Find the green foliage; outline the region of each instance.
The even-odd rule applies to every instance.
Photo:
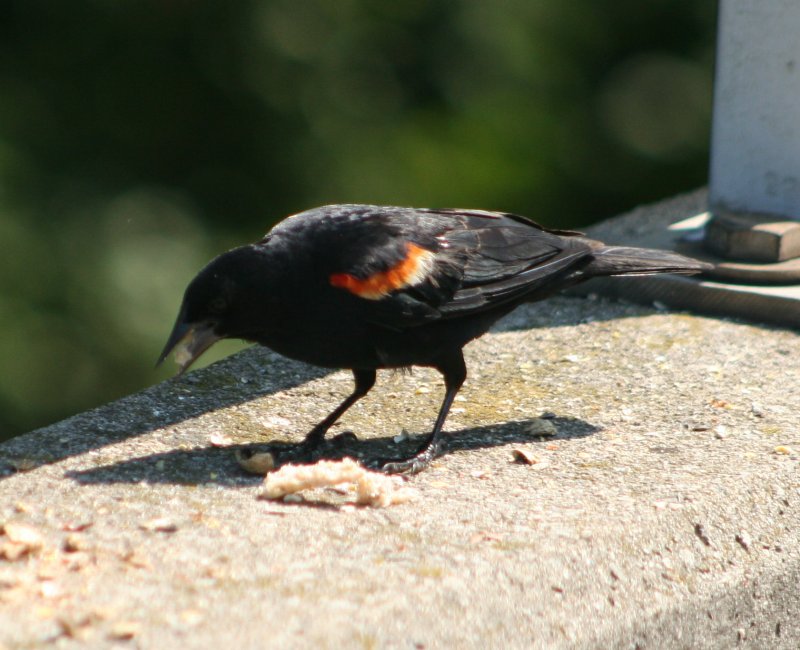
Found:
[[[518,211],[547,224],[568,227],[591,222],[644,202],[704,183],[706,175],[714,27],[713,3],[528,0],[479,1],[295,0],[220,2],[216,0],[77,0],[72,3],[7,0],[0,7],[0,325],[0,439],[126,393],[168,375],[151,369],[169,330],[185,284],[208,258],[235,244],[257,238],[282,215],[326,202],[371,202],[426,206],[455,206]]]

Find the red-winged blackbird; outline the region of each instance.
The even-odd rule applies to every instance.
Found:
[[[455,396],[467,376],[462,346],[485,333],[493,323],[522,303],[539,300],[592,277],[664,273],[696,274],[710,268],[704,263],[666,251],[603,245],[572,231],[548,230],[518,215],[477,210],[442,210],[360,205],[331,205],[299,213],[280,222],[261,241],[226,252],[209,263],[188,286],[175,326],[159,359],[159,364],[175,347],[181,373],[217,340],[235,337],[262,344],[288,357],[325,367],[352,369],[355,381],[354,392],[309,432],[299,448],[308,453],[321,444],[328,429],[375,384],[376,368],[435,367],[444,377],[446,391],[431,436],[419,452],[411,457],[382,465],[385,472],[418,471],[427,466],[440,450],[442,427]]]

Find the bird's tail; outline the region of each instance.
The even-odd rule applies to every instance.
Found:
[[[711,270],[713,266],[707,263],[672,252],[655,249],[615,246],[601,246],[594,251],[594,258],[583,270],[584,274],[590,276],[645,275],[668,273],[691,275]]]

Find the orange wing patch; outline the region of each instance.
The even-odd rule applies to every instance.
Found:
[[[331,285],[338,288],[342,288],[362,298],[373,300],[379,300],[391,292],[405,287],[414,285],[424,281],[433,268],[434,253],[412,243],[406,243],[406,257],[394,266],[386,271],[374,274],[364,279],[345,273],[332,274],[329,279]]]

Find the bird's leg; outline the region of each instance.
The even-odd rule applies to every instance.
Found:
[[[443,436],[442,431],[446,419],[455,397],[465,380],[467,373],[462,353],[459,349],[456,354],[450,356],[435,366],[444,376],[446,392],[435,423],[432,433],[427,441],[419,451],[408,459],[384,463],[381,468],[385,473],[404,473],[415,474],[427,468],[433,459],[437,457],[441,449]]]
[[[376,382],[376,371],[372,369],[353,369],[355,384],[353,392],[346,398],[325,418],[312,429],[301,443],[292,450],[292,456],[301,455],[309,455],[323,443],[326,432],[354,403],[366,395]]]

